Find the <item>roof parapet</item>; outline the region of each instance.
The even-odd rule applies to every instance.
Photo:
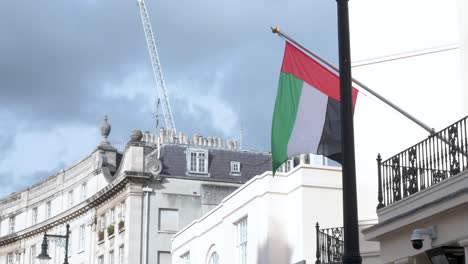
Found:
[[[238,150],[238,142],[235,140],[227,140],[225,145],[223,139],[218,137],[204,137],[198,134],[194,134],[191,139],[182,132],[177,133],[173,130],[161,128],[158,135],[152,134],[148,131],[144,133],[141,141],[151,144],[157,145],[158,144],[164,144],[168,143],[188,145],[199,146],[204,146],[214,148],[226,149],[231,150]]]

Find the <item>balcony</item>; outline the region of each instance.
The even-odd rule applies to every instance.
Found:
[[[320,229],[319,222],[316,225],[316,239],[317,237],[316,246],[317,244],[316,253],[316,264],[337,264],[342,263],[342,259],[344,248],[343,227]]]
[[[467,116],[437,133],[392,157],[383,162],[379,154],[377,158],[378,168],[378,210],[397,202],[403,199],[454,176],[467,169],[468,165],[468,158],[467,160],[468,149]]]

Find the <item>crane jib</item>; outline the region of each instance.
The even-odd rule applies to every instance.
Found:
[[[165,84],[160,62],[155,39],[151,25],[151,23],[146,7],[144,0],[137,0],[139,7],[145,35],[147,44],[152,66],[154,77],[155,79],[159,97],[161,99],[161,103],[163,115],[167,129],[175,132],[176,130],[170,105],[167,90]]]

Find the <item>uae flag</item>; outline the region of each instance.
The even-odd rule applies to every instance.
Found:
[[[288,42],[287,41],[280,76],[272,124],[271,144],[273,173],[275,173],[279,166],[292,156],[305,153],[311,153],[325,156],[342,164],[341,131],[340,102],[340,87],[339,76],[316,61]],[[353,87],[353,110],[357,97],[358,91]]]

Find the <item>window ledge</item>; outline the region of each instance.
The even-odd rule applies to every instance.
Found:
[[[124,232],[125,231],[125,227],[121,228],[117,231],[120,233]]]
[[[159,230],[158,233],[167,234],[175,234],[179,231],[171,231],[163,230]]]
[[[84,249],[79,249],[77,252],[77,254],[80,254],[84,252],[86,250]]]
[[[186,176],[202,177],[210,177],[210,173],[205,173],[193,172],[187,171],[186,174]]]
[[[113,233],[113,234],[108,236],[108,238],[109,240],[115,237],[115,233]]]
[[[103,244],[105,240],[103,239],[99,241],[98,240],[98,245]]]

